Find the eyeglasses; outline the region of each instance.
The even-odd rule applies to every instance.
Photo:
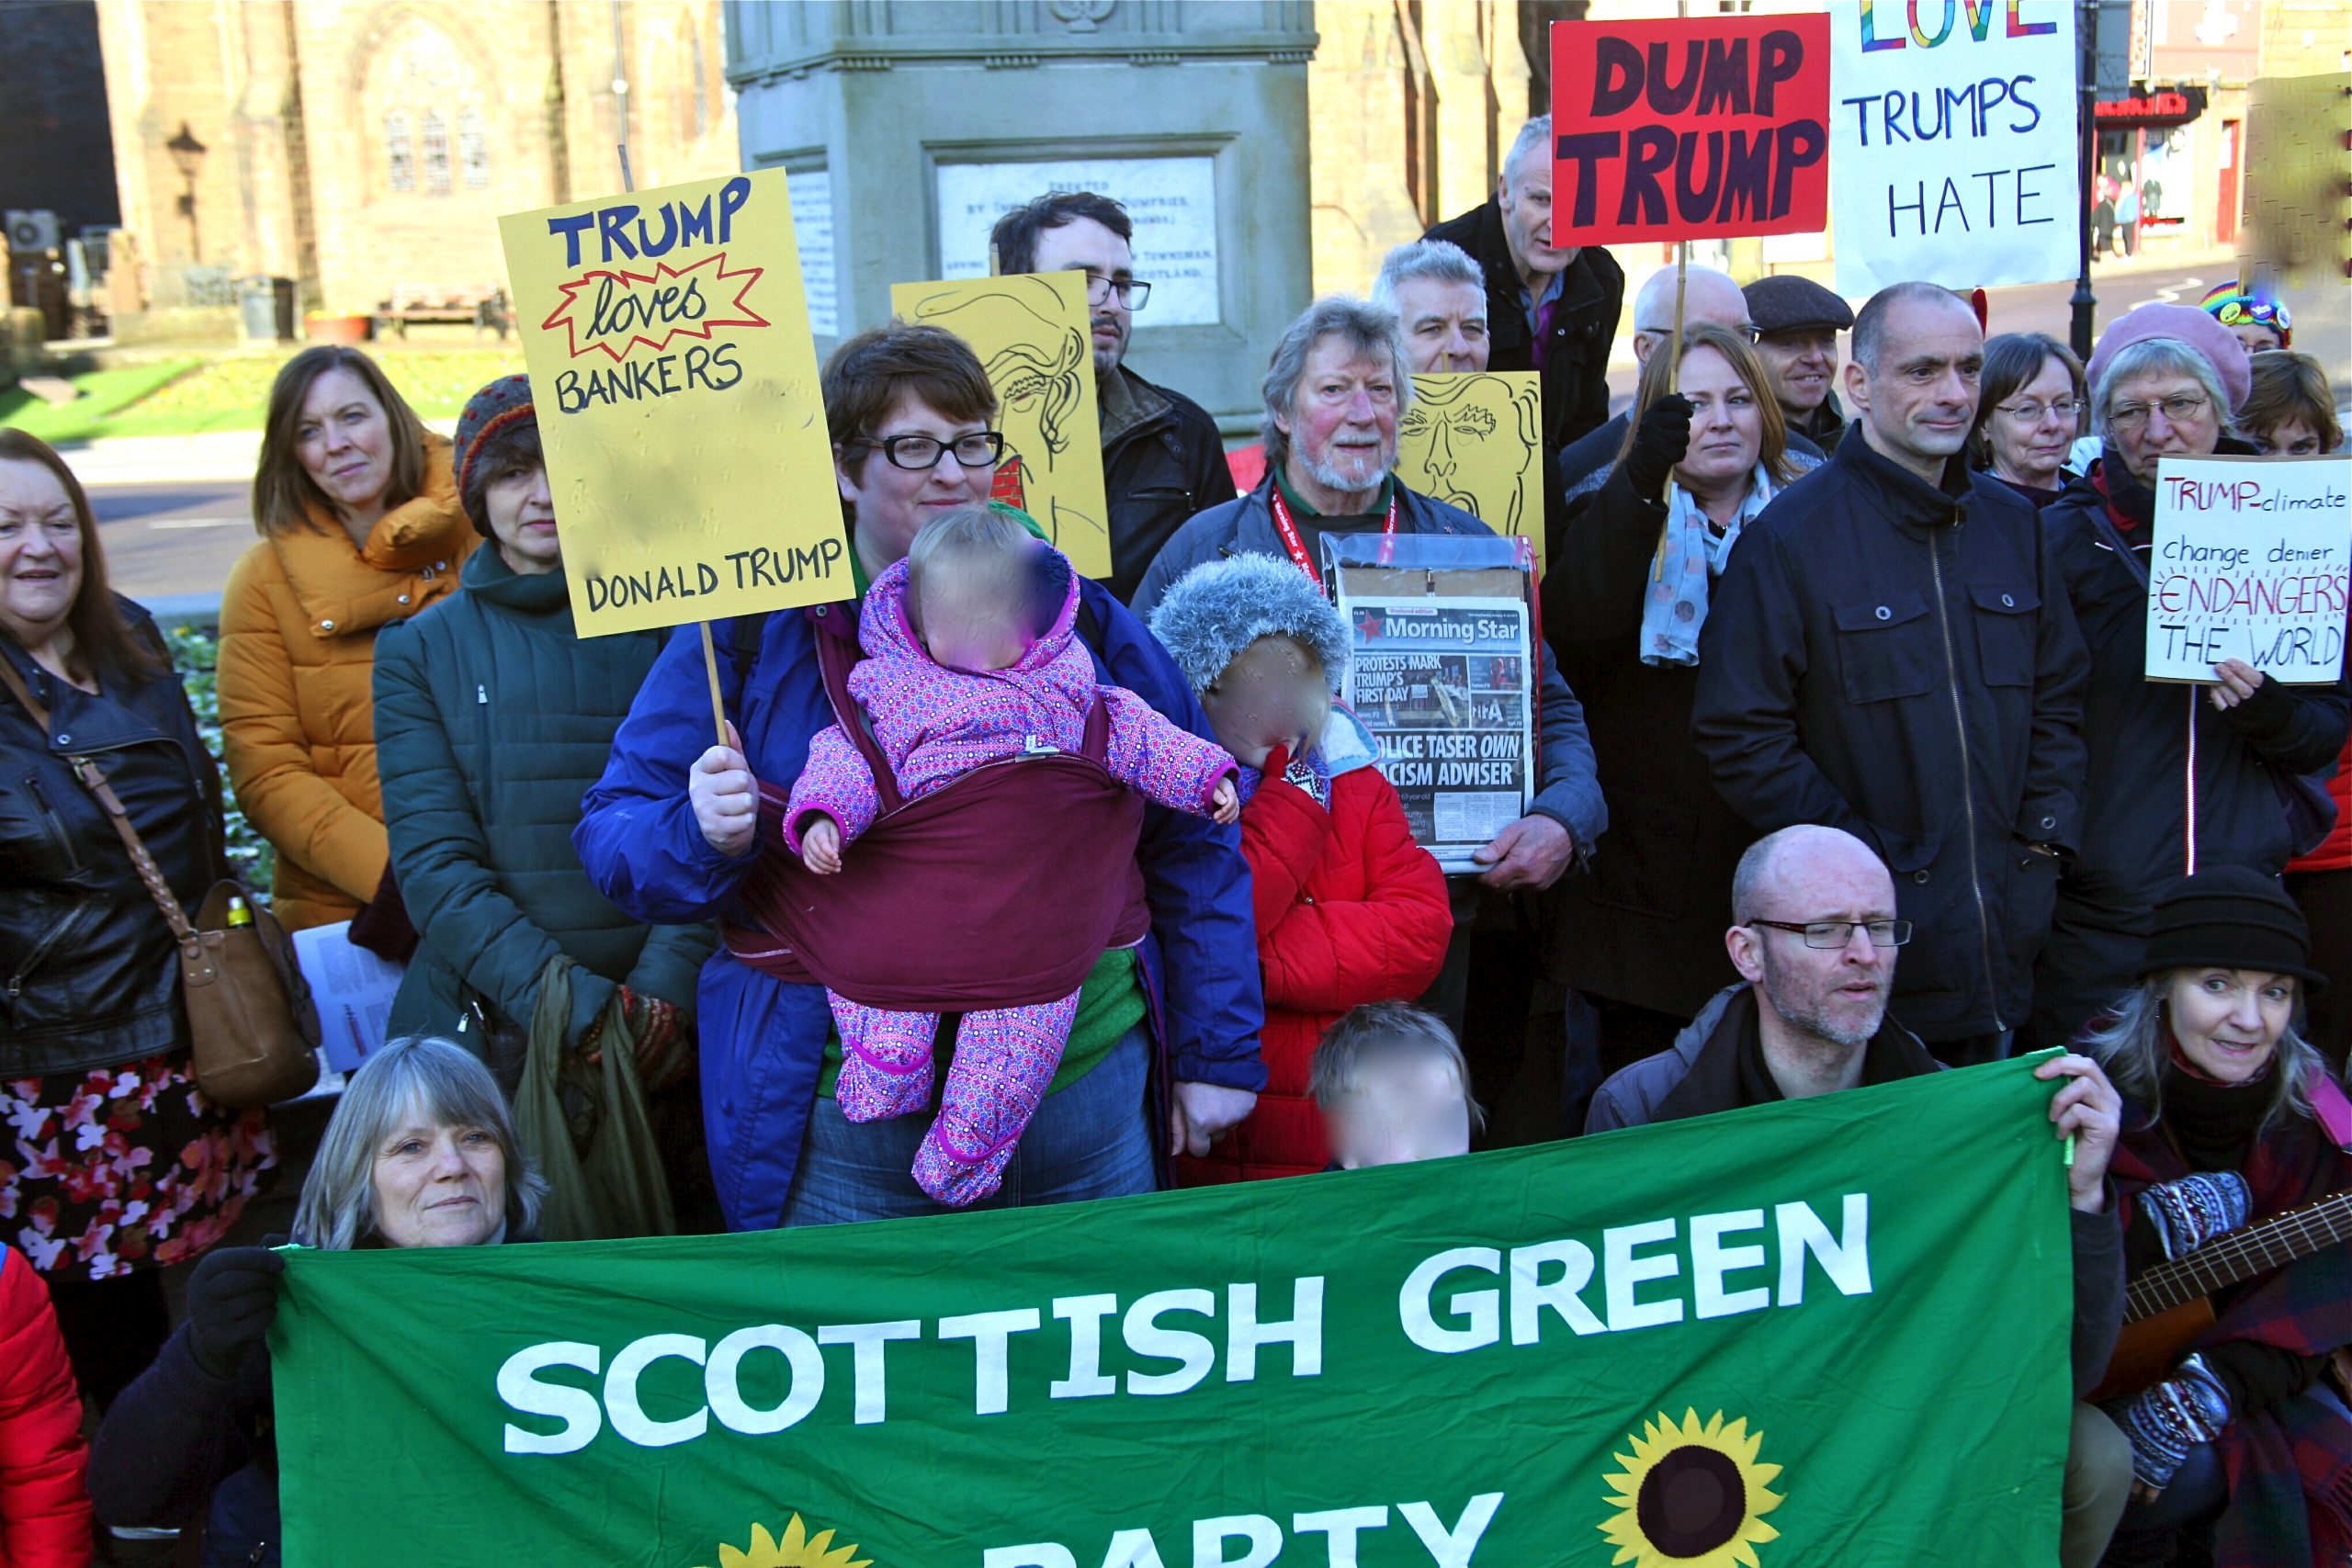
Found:
[[[856,442],[856,446],[879,448],[893,466],[910,471],[927,471],[934,468],[950,451],[963,468],[993,468],[1001,457],[1005,437],[996,431],[968,434],[946,443],[930,435],[911,434]]]
[[[2178,424],[2195,418],[2210,406],[2210,400],[2202,392],[2179,394],[2165,398],[2154,404],[2132,403],[2111,409],[2107,419],[2109,428],[2118,432],[2135,432],[2145,425],[2152,412],[2160,408],[2168,423]]]
[[[1802,934],[1807,947],[1826,950],[1844,949],[1850,942],[1852,932],[1859,928],[1866,931],[1873,948],[1891,949],[1906,944],[1911,939],[1914,923],[1905,919],[1866,921],[1830,920],[1797,923],[1758,919],[1743,922],[1747,925]]]
[[[2055,413],[2064,420],[2072,421],[2077,418],[2084,405],[2080,400],[2073,399],[2057,399],[2046,403],[2030,400],[2021,402],[1996,405],[1996,410],[2024,424],[2032,425],[2039,424],[2047,413]]]
[[[1142,309],[1148,301],[1152,286],[1149,282],[1130,278],[1114,278],[1089,271],[1086,275],[1088,302],[1095,306],[1103,305],[1115,291],[1122,306],[1131,310]]]

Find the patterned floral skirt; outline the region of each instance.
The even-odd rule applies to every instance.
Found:
[[[195,1087],[184,1052],[109,1067],[22,1079],[0,1079],[0,1237],[22,1251],[39,1271],[62,1278],[100,1280],[191,1259],[228,1232],[277,1159],[265,1111],[231,1111],[211,1104]]]

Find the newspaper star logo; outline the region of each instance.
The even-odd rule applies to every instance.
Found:
[[[620,364],[639,347],[659,355],[675,337],[692,337],[707,342],[718,327],[764,328],[772,323],[749,303],[748,295],[767,269],[754,265],[729,270],[722,251],[682,269],[659,262],[651,274],[597,268],[557,288],[562,300],[541,323],[542,330],[567,329],[570,357],[576,359],[600,351]]]

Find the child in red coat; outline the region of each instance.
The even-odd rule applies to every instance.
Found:
[[[0,1243],[0,1568],[82,1568],[92,1561],[92,1509],[85,1484],[86,1460],[81,1402],[45,1284],[24,1258]]]
[[[1378,770],[1376,745],[1357,718],[1333,700],[1347,669],[1348,628],[1314,584],[1287,563],[1259,555],[1205,562],[1170,587],[1153,614],[1152,628],[1199,694],[1221,744],[1241,762],[1243,849],[1251,869],[1266,1018],[1261,1046],[1269,1081],[1251,1116],[1202,1157],[1177,1161],[1179,1181],[1192,1185],[1323,1171],[1332,1157],[1308,1086],[1314,1051],[1326,1028],[1357,1005],[1418,997],[1435,980],[1453,930],[1443,877],[1431,856],[1413,841],[1397,793]]]

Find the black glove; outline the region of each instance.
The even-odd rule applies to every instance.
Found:
[[[1657,503],[1674,468],[1682,460],[1689,447],[1694,404],[1677,392],[1660,397],[1643,415],[1623,465],[1628,480],[1644,501]]]
[[[277,1311],[277,1278],[286,1269],[283,1256],[266,1247],[219,1247],[206,1253],[195,1269],[188,1282],[186,1305],[190,1332],[190,1348],[200,1368],[224,1382],[233,1378],[248,1349],[264,1338]]]

